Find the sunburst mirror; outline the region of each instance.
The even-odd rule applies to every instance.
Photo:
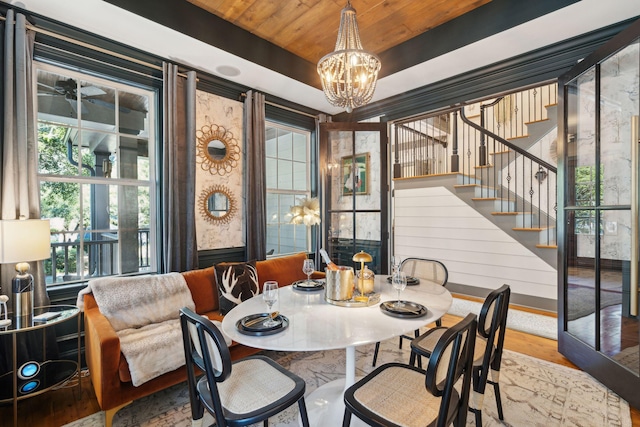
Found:
[[[238,142],[230,131],[221,126],[213,124],[206,125],[196,132],[198,150],[199,162],[203,170],[207,170],[213,174],[224,175],[231,172],[232,169],[236,167],[240,158],[240,150]]]
[[[214,223],[219,223],[228,224],[236,212],[237,208],[235,199],[227,187],[219,185],[212,185],[202,190],[199,199],[199,208],[200,212],[207,221]]]

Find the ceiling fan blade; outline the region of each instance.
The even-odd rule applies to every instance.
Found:
[[[37,82],[38,85],[51,90],[57,92],[54,86],[49,85],[41,82]]]
[[[64,98],[69,102],[74,112],[77,114],[77,100],[69,97]],[[81,115],[87,114],[88,110],[83,101],[80,102],[81,108]]]

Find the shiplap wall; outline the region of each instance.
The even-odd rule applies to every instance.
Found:
[[[440,260],[445,264],[449,272],[449,282],[488,289],[496,289],[505,283],[510,285],[513,293],[557,300],[557,273],[554,269],[459,198],[445,187],[402,188],[402,183],[397,183],[394,192],[394,253],[402,259],[409,257],[422,257]]]

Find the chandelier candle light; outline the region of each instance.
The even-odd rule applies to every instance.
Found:
[[[356,18],[356,12],[349,0],[341,13],[341,20],[334,52],[326,55],[319,60],[317,70],[321,78],[323,88],[326,98],[333,106],[346,108],[347,113],[351,113],[353,109],[366,104],[371,100],[376,86],[378,73],[381,67],[381,62],[377,56],[364,50],[361,43]]]

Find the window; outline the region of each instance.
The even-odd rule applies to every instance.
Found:
[[[47,286],[80,282],[95,277],[157,271],[155,242],[156,233],[155,136],[155,92],[119,82],[110,81],[37,62],[38,176],[40,185],[41,217],[50,219],[52,255],[51,260],[45,260]]]
[[[267,198],[266,202],[267,216],[267,255],[280,255],[309,250],[311,244],[310,231],[305,225],[297,225],[291,224],[291,207],[297,204],[301,198],[310,197],[310,132],[298,130],[284,126],[267,122],[266,127],[266,176]]]

